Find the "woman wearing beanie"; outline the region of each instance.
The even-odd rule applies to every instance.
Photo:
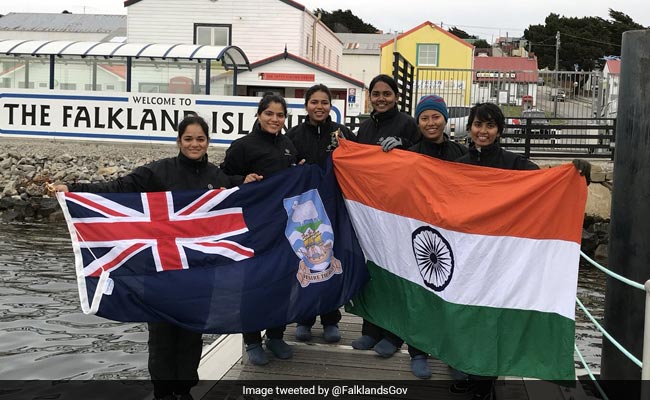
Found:
[[[420,142],[409,148],[409,150],[447,161],[453,161],[466,154],[468,150],[465,146],[450,140],[444,132],[448,119],[448,112],[446,104],[442,97],[435,95],[428,95],[422,97],[416,107],[416,119],[422,138]]]
[[[448,161],[454,161],[468,152],[468,149],[462,145],[450,140],[444,132],[448,118],[448,112],[446,104],[442,97],[435,95],[428,95],[422,97],[416,107],[416,119],[422,138],[420,142],[409,148],[408,150],[443,160]],[[423,379],[427,379],[431,377],[431,372],[428,362],[428,354],[408,344],[408,351],[411,358],[411,370],[414,375]]]
[[[373,109],[369,118],[361,124],[356,138],[351,139],[360,143],[381,145],[384,151],[397,148],[407,149],[420,140],[420,134],[415,121],[410,115],[400,112],[397,106],[398,91],[397,84],[391,76],[381,74],[373,78],[369,86],[370,99]]]

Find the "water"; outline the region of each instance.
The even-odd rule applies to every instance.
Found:
[[[24,224],[0,224],[0,379],[100,379],[145,380],[149,377],[147,369],[147,332],[145,324],[119,323],[81,313],[69,235],[64,224]],[[604,274],[591,267],[581,267],[578,295],[581,300],[595,315],[598,320],[602,320],[605,282]],[[576,313],[576,330],[577,344],[591,368],[600,369],[601,336],[579,309]],[[206,343],[215,339],[214,335],[203,335]]]
[[[115,322],[82,313],[80,307],[69,235],[65,224],[0,224],[0,378],[8,379],[148,379],[147,364],[147,332],[145,324],[128,324]]]

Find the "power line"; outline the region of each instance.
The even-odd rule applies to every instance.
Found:
[[[605,42],[595,40],[581,37],[571,35],[564,32],[562,32],[562,35],[582,40],[596,43],[601,44],[609,45],[611,46],[622,47],[620,46],[622,45]]]

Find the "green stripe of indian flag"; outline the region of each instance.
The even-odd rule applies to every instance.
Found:
[[[432,227],[446,239],[452,250],[455,263],[451,279],[444,290],[436,292],[425,285],[413,251],[412,233],[419,227],[430,225],[420,221],[379,210],[354,201],[345,200],[362,248],[367,259],[396,275],[418,285],[449,303],[556,313],[573,320],[575,315],[575,304],[580,246],[576,242],[557,240],[544,240],[502,236],[491,236],[457,232],[436,227]]]
[[[346,309],[365,318],[403,338],[410,345],[431,354],[457,369],[471,374],[487,376],[521,376],[552,380],[576,380],[573,360],[575,329],[574,321],[554,313],[452,304],[445,301],[431,291],[368,262],[371,281]]]

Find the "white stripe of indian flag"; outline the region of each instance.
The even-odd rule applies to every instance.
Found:
[[[354,201],[345,200],[362,248],[367,259],[391,273],[416,284],[447,302],[462,305],[469,305],[556,313],[572,320],[575,316],[575,304],[580,246],[576,242],[557,240],[544,240],[502,236],[491,236],[457,232],[436,227],[432,227],[446,239],[452,250],[455,263],[451,280],[444,290],[437,292],[426,286],[415,258],[412,241],[412,234],[418,227],[430,225],[420,221],[379,210]]]

